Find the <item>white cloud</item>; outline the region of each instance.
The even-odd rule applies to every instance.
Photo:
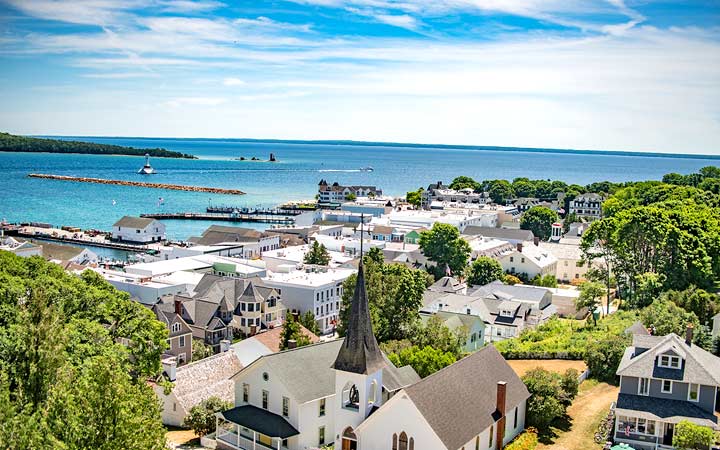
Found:
[[[230,77],[223,79],[223,85],[226,86],[239,86],[244,85],[247,83],[246,82],[238,78]]]
[[[210,106],[217,106],[227,102],[228,100],[225,98],[211,97],[179,97],[167,101],[165,104],[171,107],[194,106],[199,106],[203,107]]]

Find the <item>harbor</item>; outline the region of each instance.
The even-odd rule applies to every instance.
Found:
[[[231,189],[211,187],[195,186],[182,185],[159,183],[139,182],[135,181],[119,180],[68,176],[37,173],[32,173],[27,176],[31,178],[49,179],[53,180],[77,182],[114,185],[141,187],[159,189],[163,189],[196,192],[201,192],[217,194],[238,195],[245,195],[245,192],[237,189]]]
[[[282,216],[274,214],[240,213],[226,213],[220,212],[216,213],[184,212],[166,213],[156,213],[140,214],[140,217],[147,218],[151,218],[161,220],[198,220],[215,221],[238,222],[249,222],[275,224],[294,224],[294,218],[290,216]]]

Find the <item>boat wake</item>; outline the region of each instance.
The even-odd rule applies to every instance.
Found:
[[[337,172],[352,173],[363,172],[363,170],[359,169],[319,169],[318,172]]]

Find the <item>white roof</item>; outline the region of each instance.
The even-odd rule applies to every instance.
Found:
[[[553,254],[546,250],[538,246],[531,244],[523,245],[522,251],[522,255],[524,256],[539,267],[545,267],[557,262],[557,258]],[[512,253],[517,253],[517,250]]]
[[[274,258],[283,260],[294,263],[303,263],[305,256],[310,249],[310,245],[306,244],[304,245],[294,246],[268,251],[262,253],[262,258]],[[331,265],[340,265],[352,260],[353,258],[345,255],[344,253],[328,249],[328,253],[331,260]],[[323,244],[322,240],[318,240],[319,243]]]
[[[270,349],[257,339],[251,337],[231,345],[231,349],[234,351],[243,367],[246,367],[262,356],[274,353]]]
[[[278,273],[268,272],[267,276],[262,279],[272,284],[281,284],[301,286],[316,287],[324,286],[337,283],[343,281],[357,271],[353,269],[335,268],[328,268],[330,269],[313,272],[307,272],[304,270],[297,270],[287,273]]]
[[[216,263],[226,263],[235,264],[236,271],[240,273],[250,274],[262,272],[263,268],[250,265],[247,260],[235,258],[204,254],[152,262],[135,264],[126,266],[125,270],[129,273],[135,273],[140,275],[155,276],[169,274],[180,271],[195,271],[211,267]]]
[[[582,250],[580,249],[579,240],[576,242],[569,242],[567,241],[559,243],[545,242],[540,242],[538,247],[550,251],[553,255],[559,259],[565,259],[578,260],[582,259]]]

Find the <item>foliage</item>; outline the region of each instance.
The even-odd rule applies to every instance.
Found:
[[[585,282],[580,285],[580,294],[575,302],[575,306],[578,311],[586,307],[591,314],[602,307],[602,297],[605,293],[605,287],[601,284],[597,282]],[[593,318],[596,324],[595,316],[593,314]]]
[[[495,180],[488,182],[488,193],[493,202],[500,204],[505,204],[507,201],[515,196],[512,186],[507,180]]]
[[[579,220],[575,212],[570,212],[565,215],[563,222],[563,233],[568,233],[570,229],[571,224],[574,223],[579,222]]]
[[[471,285],[484,285],[496,280],[501,279],[504,275],[502,267],[498,261],[486,256],[480,256],[470,265],[467,271],[467,282]]]
[[[505,450],[533,450],[537,447],[538,443],[538,434],[536,428],[530,427],[520,434],[513,439],[509,444],[504,447]]]
[[[297,347],[305,346],[310,344],[309,338],[304,334],[303,334],[299,323],[292,314],[288,314],[284,323],[280,338],[280,349],[284,350],[289,348],[289,344],[291,340],[295,340]]]
[[[352,201],[356,200],[357,197],[356,194],[355,194],[351,192],[346,195],[345,196],[345,200],[348,201]]]
[[[192,343],[192,353],[191,362],[198,361],[204,359],[213,355],[214,351],[213,347],[208,345],[203,341],[199,339],[194,339]]]
[[[312,311],[308,310],[307,312],[299,317],[299,321],[307,330],[316,335],[320,335],[320,331],[316,321],[315,316]]]
[[[511,274],[504,274],[502,277],[502,281],[504,284],[511,285],[522,284],[522,280],[516,276],[515,276]]]
[[[164,436],[157,399],[145,382],[146,378],[158,376],[160,368],[159,356],[166,346],[167,332],[165,326],[156,320],[151,311],[130,299],[128,294],[117,291],[93,272],[87,271],[80,277],[65,273],[61,268],[38,257],[22,258],[0,250],[0,419],[0,448],[62,448],[69,449],[96,448],[159,449],[164,447]]]
[[[540,206],[535,206],[526,211],[522,216],[520,223],[520,228],[524,230],[528,230],[532,231],[534,235],[542,240],[547,240],[551,237],[552,231],[552,224],[558,221],[558,216],[556,212],[546,207]]]
[[[674,333],[679,336],[684,337],[688,325],[692,325],[696,329],[700,326],[699,321],[696,315],[683,309],[667,299],[658,299],[640,312],[640,317],[643,324],[648,327],[654,329],[654,335],[659,335],[663,336],[670,333]]]
[[[554,420],[565,415],[566,409],[571,403],[577,393],[577,377],[573,385],[568,379],[573,375],[578,376],[576,371],[562,375],[538,367],[527,372],[522,379],[531,395],[528,401],[526,415],[528,425],[539,428],[545,428]],[[568,392],[562,387],[570,383]]]
[[[532,285],[545,287],[554,288],[558,286],[557,280],[553,274],[547,274],[542,276],[538,273],[530,282]]]
[[[397,353],[392,353],[387,355],[391,362],[398,367],[409,365],[416,371],[421,378],[423,378],[457,361],[457,358],[452,353],[443,351],[429,346],[422,347],[412,346],[402,350]]]
[[[471,250],[468,242],[461,238],[459,230],[452,225],[443,223],[436,222],[433,226],[431,230],[421,232],[419,244],[425,256],[438,264],[439,269],[444,272],[448,267],[452,273],[462,274],[467,265]]]
[[[652,303],[659,295],[662,291],[663,285],[666,279],[666,275],[649,272],[646,273],[635,275],[635,290],[630,300],[630,306],[636,308],[642,308]]]
[[[215,431],[216,423],[216,418],[215,413],[227,410],[232,408],[232,404],[213,396],[192,407],[184,420],[184,426],[190,428],[198,435],[203,436]]]
[[[687,311],[692,312],[697,316],[701,324],[706,325],[711,324],[713,318],[720,310],[720,295],[705,291],[694,286],[681,291],[671,290],[662,294],[661,299],[668,300]]]
[[[412,344],[421,348],[429,346],[447,353],[451,353],[456,356],[460,356],[463,348],[468,339],[469,331],[464,327],[460,327],[459,329],[452,331],[446,326],[438,316],[434,315],[429,317],[425,324],[417,327],[411,338]]]
[[[329,264],[331,258],[327,250],[323,244],[319,244],[318,241],[314,241],[311,247],[304,257],[304,263],[309,264],[325,266]]]
[[[611,335],[594,339],[588,343],[585,355],[584,360],[587,365],[591,375],[597,379],[610,382],[614,382],[616,378],[616,372],[626,348],[630,343],[629,337],[623,334],[618,335]]]
[[[419,318],[419,309],[422,303],[423,293],[432,281],[429,275],[423,270],[412,269],[400,264],[387,264],[372,258],[369,251],[364,260],[364,265],[366,289],[374,333],[379,342],[404,339],[410,336]],[[343,284],[343,291],[341,307],[339,316],[340,322],[337,330],[340,336],[344,336],[347,323],[350,316],[353,296],[358,275],[351,275]]]
[[[421,207],[422,201],[423,188],[421,188],[415,191],[411,191],[407,192],[406,197],[406,201],[417,208]]]
[[[34,152],[88,154],[121,155],[142,156],[146,154],[157,157],[197,159],[195,156],[167,150],[161,148],[145,149],[87,142],[61,140],[20,136],[0,132],[0,152]]]
[[[715,442],[716,436],[712,429],[704,426],[697,425],[684,419],[675,426],[672,445],[679,450],[693,450],[706,449]]]
[[[552,318],[545,323],[533,329],[526,329],[517,337],[497,342],[493,344],[506,359],[523,359],[556,358],[580,360],[584,359],[590,341],[600,339],[606,336],[623,336],[624,330],[638,320],[636,311],[619,311],[599,320],[596,326],[583,321],[556,318]]]
[[[449,188],[454,190],[471,189],[474,191],[481,191],[481,184],[476,181],[472,178],[467,176],[458,176],[450,183]]]

